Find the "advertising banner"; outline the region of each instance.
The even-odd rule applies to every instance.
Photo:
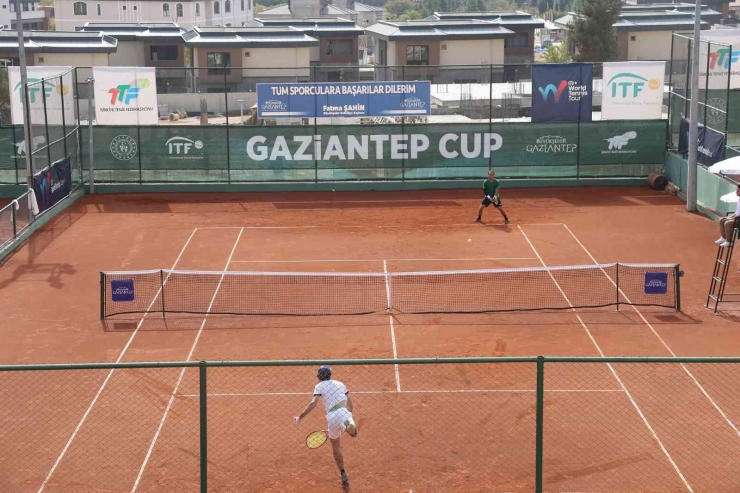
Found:
[[[726,30],[701,31],[699,71],[699,83],[701,89],[718,89],[727,90],[729,85],[729,89],[740,89],[740,29],[728,29]]]
[[[603,63],[602,120],[654,120],[661,119],[664,91],[665,61],[637,61],[633,62],[625,62]]]
[[[699,124],[698,133],[698,151],[697,162],[701,165],[710,166],[724,159],[725,142],[725,138],[724,134]],[[679,131],[679,143],[678,150],[680,154],[687,156],[689,152],[689,122],[686,118],[682,118]]]
[[[31,120],[34,124],[44,124],[46,118],[51,125],[62,125],[61,111],[64,106],[64,117],[68,123],[74,121],[74,99],[71,85],[73,80],[71,75],[60,78],[61,74],[68,72],[73,67],[56,66],[58,67],[28,66],[27,70],[29,87],[28,91]],[[20,67],[13,66],[8,68],[9,86],[11,109],[11,120],[13,124],[20,125],[24,123],[23,99],[24,95],[21,85]],[[44,96],[46,100],[46,115],[44,115]],[[46,80],[43,84],[39,83],[42,79]],[[2,122],[7,125],[10,122]]]
[[[158,113],[155,68],[151,67],[93,67],[93,72],[95,91],[96,120],[99,125],[156,125],[158,121]]]
[[[303,83],[257,84],[258,118],[315,117],[347,117],[382,116],[392,117],[409,116],[427,116],[431,114],[431,85],[429,81],[418,82],[378,82],[356,83]]]
[[[49,167],[35,174],[33,178],[33,188],[37,202],[39,213],[48,209],[66,197],[71,191],[71,167],[70,158],[69,156],[54,163]]]
[[[536,64],[532,66],[532,122],[587,122],[592,120],[592,96],[593,74],[592,65],[579,63],[566,63],[562,64]]]

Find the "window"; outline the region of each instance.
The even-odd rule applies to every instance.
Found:
[[[245,4],[244,0],[241,0],[240,4],[242,12],[243,11],[245,10]]]
[[[163,17],[169,17],[170,15],[170,9],[169,4],[165,3],[164,2],[162,9],[163,7]]]
[[[101,4],[97,4],[97,15],[100,16],[102,15],[102,6]]]
[[[352,55],[353,51],[353,42],[350,40],[330,40],[327,44],[326,55],[333,56],[341,56]]]
[[[529,45],[529,33],[518,33],[516,37],[510,38],[505,38],[505,48],[527,48]]]
[[[135,11],[137,10],[137,6],[135,4],[133,7],[134,12]]]
[[[407,65],[429,65],[429,49],[428,45],[409,45],[406,49],[407,60],[406,61]]]
[[[230,71],[222,69],[232,66],[231,65],[230,53],[217,52],[215,53],[207,53],[207,59],[208,75],[221,75],[225,73],[230,73]]]
[[[226,27],[230,27],[233,25],[230,23],[226,23]]]
[[[74,15],[87,15],[87,6],[85,2],[75,2],[73,5],[73,11]]]
[[[636,37],[635,35],[631,35],[630,37],[630,41],[636,41]]]
[[[200,4],[198,3],[196,3],[195,8],[195,13],[196,17],[199,17],[201,15],[200,10]]]
[[[230,13],[231,11],[231,1],[229,0],[225,0],[224,5],[224,9],[225,13]]]
[[[183,5],[181,4],[177,4],[176,9],[176,16],[179,18],[183,17],[184,13],[183,12]]]
[[[178,57],[178,47],[175,45],[162,45],[158,46],[150,46],[150,59],[153,61],[177,61]]]
[[[44,57],[38,57],[38,63],[44,63]]]
[[[213,6],[214,14],[220,14],[220,3],[217,1],[215,1]]]
[[[244,57],[247,58],[251,57],[251,56],[250,52],[244,52]]]
[[[10,7],[10,12],[15,12],[15,3],[11,0],[10,5],[9,3]]]
[[[126,5],[123,5],[122,8],[124,11],[128,9],[127,8]]]
[[[22,5],[22,9],[24,12],[28,12],[29,10],[29,4],[27,3],[23,3]]]

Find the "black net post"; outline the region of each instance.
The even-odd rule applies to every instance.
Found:
[[[617,263],[616,266],[615,282],[616,292],[616,311],[619,311],[619,294],[620,296],[619,289],[619,263]]]
[[[164,285],[164,270],[160,270],[160,288],[161,296],[162,314],[163,318],[166,318],[165,296]]]
[[[678,264],[674,267],[675,273],[675,281],[676,285],[675,290],[675,301],[676,311],[679,312],[681,311],[680,285],[680,278],[683,274],[680,269],[680,265]]]
[[[105,319],[105,309],[106,287],[105,276],[104,272],[100,272],[100,316],[101,320]]]

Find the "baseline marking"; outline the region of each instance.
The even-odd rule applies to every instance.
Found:
[[[678,363],[681,367],[716,410],[736,434],[740,437],[740,432],[734,423],[730,420],[726,414],[709,394],[684,363]],[[631,306],[641,319],[665,348],[673,357],[678,357],[674,352],[644,316],[640,310],[635,305]],[[598,264],[596,260],[583,244],[570,229],[566,224],[562,224],[565,228],[584,251],[597,266]],[[602,269],[600,269],[613,286],[617,287],[615,281]],[[619,291],[630,304],[631,302],[625,293],[620,288]]]
[[[391,312],[389,316],[391,336],[392,341],[393,359],[398,359],[397,352],[397,348],[395,336],[393,316]],[[387,264],[386,260],[383,260],[383,265],[385,277],[388,307],[391,308],[391,295]],[[394,364],[394,369],[397,392],[401,392],[400,376],[398,364]]]
[[[232,260],[232,263],[307,263],[340,262],[376,262],[381,260],[386,261],[472,261],[519,260],[537,260],[536,257],[488,257],[484,258],[402,258],[380,259],[318,259],[296,260]]]
[[[691,493],[694,491],[682,473],[642,411],[633,398],[623,382],[613,367],[611,363],[605,363],[628,398],[657,443],[684,484]],[[597,350],[603,358],[605,355],[578,313],[574,309],[572,304],[550,271],[548,270],[549,275],[568,304]],[[519,229],[529,245],[539,260],[543,267],[547,268],[547,266],[522,228],[518,226]]]
[[[38,490],[39,493],[42,492],[77,435],[112,376],[116,369],[111,369],[107,375],[87,409],[67,442]],[[129,348],[143,323],[148,313],[145,313],[141,318],[132,334],[125,345],[115,362],[119,363]],[[174,270],[190,242],[199,228],[195,228],[182,248],[171,269]],[[161,294],[162,287],[160,287],[154,296],[147,310],[147,312],[151,309],[157,298]],[[169,273],[162,284],[166,284],[169,279],[170,275]]]
[[[360,391],[352,391],[352,394],[378,394],[415,393],[511,393],[536,393],[536,389],[463,389],[459,390],[404,390],[400,391],[394,390]],[[248,397],[257,396],[261,397],[278,396],[294,396],[313,395],[309,392],[257,392],[253,393],[208,393],[206,397]],[[563,393],[624,393],[624,389],[545,389],[544,392]],[[200,394],[178,394],[177,397],[186,398],[198,398]]]
[[[187,368],[182,368],[179,376],[168,402],[158,427],[152,440],[131,491],[133,493],[135,492],[143,475],[146,466],[166,420],[182,381],[185,372]],[[207,312],[202,322],[195,339],[192,345],[186,361],[190,361],[206,323],[208,315],[216,299],[218,294],[227,270],[243,232],[243,227],[239,233],[230,253],[229,257],[213,296],[208,307]]]

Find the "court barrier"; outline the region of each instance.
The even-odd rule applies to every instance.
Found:
[[[722,201],[721,196],[736,192],[738,184],[738,176],[722,176],[709,172],[704,166],[697,166],[697,203],[704,213],[717,220],[721,217],[735,212],[736,204]],[[666,153],[665,173],[668,179],[683,191],[687,190],[688,168],[688,163],[686,159],[673,152]]]
[[[322,402],[296,426],[294,419],[313,398],[317,366],[330,364],[333,378],[346,383],[360,436],[343,435],[340,442],[350,483],[371,491],[702,491],[727,492],[740,490],[735,466],[740,458],[737,423],[740,408],[740,358],[671,358],[501,357],[497,358],[441,358],[314,361],[186,362],[0,366],[0,444],[0,482],[4,491],[25,492],[53,488],[62,491],[301,491],[339,487],[339,475],[328,443],[318,450],[310,450],[304,441],[311,432],[328,428]]]

